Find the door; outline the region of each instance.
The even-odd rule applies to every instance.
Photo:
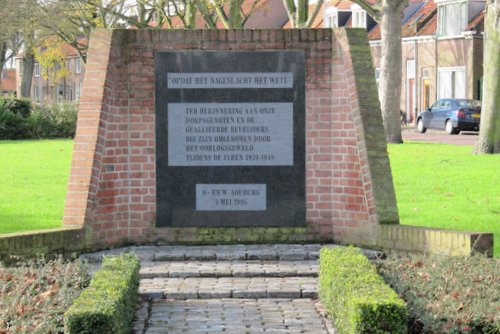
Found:
[[[414,111],[415,109],[414,97],[415,85],[415,79],[409,79],[408,82],[408,106],[406,118],[407,123],[413,123],[415,119]]]
[[[428,79],[424,78],[422,81],[422,111],[424,111],[429,107],[431,103],[430,98],[430,79]]]

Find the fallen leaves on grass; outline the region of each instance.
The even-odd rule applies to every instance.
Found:
[[[456,257],[427,257],[419,255],[401,256],[393,254],[379,267],[380,272],[387,281],[407,303],[410,315],[409,333],[500,333],[500,260],[477,256],[464,258]]]
[[[47,333],[63,333],[63,314],[80,292],[88,283],[89,278],[80,262],[67,262],[60,258],[55,260],[47,262],[40,260],[14,267],[0,267],[0,334]]]

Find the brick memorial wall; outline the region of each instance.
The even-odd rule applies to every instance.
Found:
[[[302,242],[320,240],[374,244],[378,225],[399,222],[366,32],[358,30],[319,30],[183,30],[161,31],[124,30],[96,30],[91,37],[78,121],[64,217],[65,227],[83,226],[91,246],[108,246],[126,242],[197,243],[244,242]],[[216,130],[191,135],[188,122],[215,122]],[[214,120],[202,115],[208,111],[220,116],[228,110],[258,115]],[[203,141],[223,140],[224,130],[235,138],[237,146],[204,145]],[[221,86],[203,83],[216,78]]]

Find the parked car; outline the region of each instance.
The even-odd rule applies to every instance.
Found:
[[[427,129],[443,129],[449,134],[457,134],[461,131],[479,131],[481,107],[481,101],[466,99],[440,99],[424,112],[419,115],[417,119],[417,130],[421,133],[425,133]]]

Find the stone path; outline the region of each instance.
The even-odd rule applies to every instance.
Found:
[[[319,251],[322,246],[318,244],[300,245],[277,245],[168,246],[148,246],[124,248],[83,255],[86,260],[96,268],[104,255],[112,255],[128,251],[136,253],[141,259],[139,294],[141,298],[141,305],[137,312],[133,331],[138,334],[183,333],[335,333],[330,323],[322,314],[321,305],[317,300],[317,276]],[[377,258],[378,252],[364,251],[369,258]]]
[[[230,299],[211,299],[207,300],[167,301],[157,301],[153,302],[151,318],[146,333],[150,334],[171,333],[297,333],[327,333],[325,327],[312,302],[307,299],[244,299],[240,300]]]

